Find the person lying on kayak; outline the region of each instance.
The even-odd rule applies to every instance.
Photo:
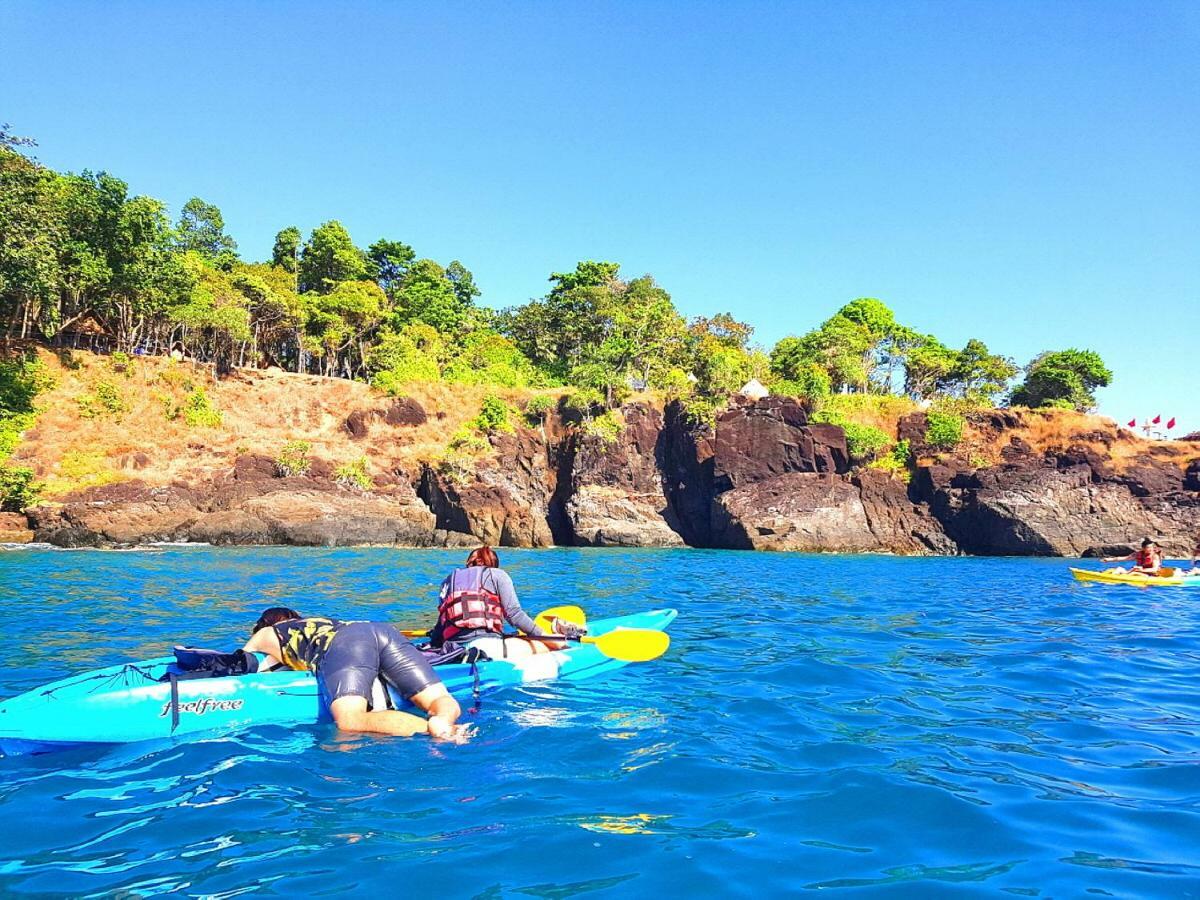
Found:
[[[525,657],[564,648],[565,644],[560,642],[531,641],[521,637],[503,637],[504,626],[508,622],[526,635],[548,636],[522,608],[509,574],[499,567],[499,558],[491,547],[484,545],[469,553],[465,568],[456,568],[443,582],[440,590],[437,622],[429,634],[431,646],[448,650],[476,648],[491,659]],[[586,630],[569,623],[563,623],[556,633],[571,637],[580,637]]]
[[[294,611],[281,607],[265,611],[244,651],[265,655],[269,664],[280,664],[291,669],[316,673],[335,722],[340,730],[403,736],[426,733],[435,738],[462,742],[467,738],[466,726],[456,725],[462,710],[421,653],[391,624],[365,621],[344,622],[323,617],[281,617]],[[384,678],[406,698],[429,715],[427,720],[400,710],[369,710],[373,683],[378,676]]]
[[[1140,550],[1125,556],[1104,558],[1102,562],[1116,562],[1133,561],[1135,565],[1127,570],[1121,566],[1106,571],[1114,573],[1121,573],[1153,576],[1158,575],[1163,563],[1162,551],[1153,540],[1147,538],[1142,541]]]

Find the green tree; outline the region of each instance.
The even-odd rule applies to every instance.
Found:
[[[298,274],[301,245],[301,232],[296,226],[289,226],[279,231],[275,238],[272,253],[272,264],[294,275]]]
[[[339,282],[364,280],[372,276],[370,261],[353,243],[348,232],[340,222],[331,219],[314,230],[302,250],[299,267],[300,291],[324,294],[332,291]]]
[[[909,350],[905,359],[905,371],[904,390],[907,395],[916,400],[929,398],[935,395],[946,382],[958,363],[958,354],[931,335],[919,335],[913,347]]]
[[[412,247],[402,242],[380,239],[370,245],[366,254],[374,267],[373,277],[389,297],[394,300],[415,257]]]
[[[6,126],[0,126],[0,309],[19,332],[25,338],[36,323],[54,323],[60,312],[56,299],[61,278],[59,249],[62,239],[61,213],[55,192],[57,175],[16,150],[33,142],[9,134]]]
[[[219,208],[193,196],[183,207],[176,228],[175,247],[183,252],[196,252],[219,268],[227,270],[237,261],[237,245],[233,238],[225,233],[223,216]]]
[[[1018,372],[1017,366],[1010,360],[1002,356],[991,353],[983,342],[976,339],[970,339],[961,351],[956,354],[954,364],[941,380],[940,385],[949,393],[982,403],[993,403],[997,395],[1004,391],[1008,383]]]
[[[459,260],[454,260],[446,267],[445,276],[450,283],[459,303],[464,309],[473,305],[475,297],[479,297],[481,293],[475,284],[472,273]]]
[[[308,349],[323,358],[323,370],[326,375],[342,375],[348,379],[366,371],[367,352],[366,339],[383,321],[388,309],[388,301],[382,290],[374,281],[339,281],[329,293],[306,293],[302,298],[306,310],[305,327],[309,339]]]
[[[1044,352],[1031,361],[1025,370],[1025,380],[1013,390],[1010,396],[1010,404],[1031,407],[1057,407],[1088,411],[1095,407],[1094,390],[1111,384],[1112,374],[1098,354],[1089,350],[1068,349],[1063,351]]]
[[[295,290],[295,276],[282,267],[272,264],[239,264],[230,272],[232,284],[246,297],[252,334],[250,351],[253,361],[286,368],[298,368],[302,338],[297,337],[306,322],[305,305]]]
[[[238,288],[229,274],[209,265],[203,256],[193,251],[184,255],[182,262],[192,285],[185,302],[175,305],[170,312],[174,322],[196,333],[196,340],[207,348],[216,372],[225,372],[233,365],[236,345],[251,338],[247,297]]]
[[[735,319],[731,314],[726,312],[710,317],[693,317],[688,324],[688,331],[694,341],[699,344],[717,344],[736,349],[746,349],[753,334],[753,326]]]
[[[464,304],[442,266],[432,259],[421,259],[413,262],[404,278],[398,298],[397,323],[415,321],[425,322],[443,333],[450,333],[460,330],[466,320],[469,304]]]

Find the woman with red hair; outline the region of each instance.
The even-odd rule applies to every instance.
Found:
[[[437,623],[430,633],[431,646],[445,649],[476,648],[492,659],[515,658],[561,649],[562,643],[527,640],[521,637],[503,637],[503,630],[506,622],[530,636],[546,636],[546,632],[535,624],[532,618],[522,609],[510,576],[500,566],[498,556],[491,547],[484,545],[472,551],[467,558],[465,567],[456,569],[442,582]]]

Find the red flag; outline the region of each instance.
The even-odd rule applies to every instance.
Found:
[[[1152,420],[1152,424],[1160,424],[1161,420],[1161,415],[1156,415],[1156,417]]]
[[[1130,420],[1127,424],[1127,427],[1131,428],[1135,428],[1136,426],[1136,417],[1134,420]]]
[[[1174,428],[1177,420],[1173,417],[1168,421],[1167,426],[1166,426],[1168,430]]]

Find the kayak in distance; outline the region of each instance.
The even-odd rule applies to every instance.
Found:
[[[54,682],[0,702],[0,753],[10,756],[92,745],[108,745],[243,729],[266,724],[292,726],[332,721],[313,673],[288,670],[189,680],[170,680],[170,674],[178,672],[174,656],[114,665]],[[588,621],[588,637],[562,650],[515,659],[439,665],[436,669],[449,691],[461,701],[498,688],[557,679],[581,680],[610,672],[644,656],[621,652],[624,644],[638,645],[640,636],[659,638],[654,655],[660,654],[667,641],[665,630],[678,613],[672,608]],[[378,690],[375,705],[389,701],[397,708],[407,707],[405,700],[388,688],[388,699]]]
[[[1142,587],[1159,586],[1177,587],[1200,586],[1200,576],[1188,576],[1177,574],[1178,570],[1172,570],[1172,574],[1155,576],[1135,574],[1124,572],[1109,572],[1081,569],[1072,567],[1070,570],[1077,581],[1088,583],[1133,585]]]

